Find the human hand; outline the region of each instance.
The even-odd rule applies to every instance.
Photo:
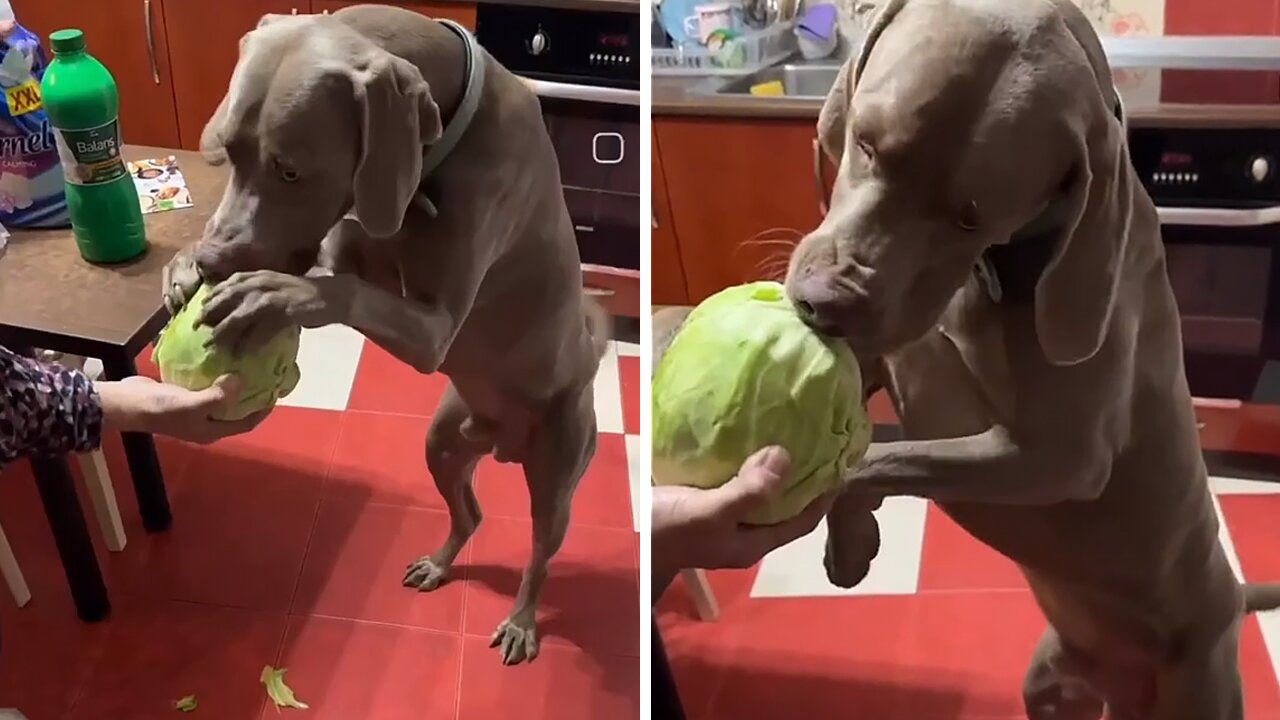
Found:
[[[753,566],[769,552],[811,532],[826,513],[834,498],[832,494],[815,500],[795,518],[770,526],[752,526],[742,524],[749,513],[783,490],[791,463],[784,448],[774,446],[762,449],[744,461],[737,476],[721,487],[710,490],[676,486],[653,487],[651,542],[655,592],[660,593],[679,570],[689,568],[744,568]]]
[[[262,270],[235,274],[225,281],[212,287],[197,322],[213,329],[210,342],[238,354],[249,351],[264,344],[288,327],[318,327],[332,321],[321,285],[327,278],[306,278],[273,271]]]
[[[237,375],[223,375],[205,390],[193,391],[140,376],[130,377],[120,381],[99,381],[94,384],[102,405],[105,422],[119,431],[162,434],[197,443],[206,444],[225,437],[250,431],[266,416],[265,410],[238,421],[221,421],[212,419],[212,415],[229,407],[236,401],[243,384]]]

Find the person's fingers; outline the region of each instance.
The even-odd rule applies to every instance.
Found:
[[[741,530],[739,540],[743,554],[744,567],[753,565],[771,551],[811,533],[829,510],[835,498],[835,494],[827,494],[813,501],[796,517],[773,525],[748,527]]]
[[[256,428],[265,418],[269,413],[271,409],[265,409],[238,420],[231,421],[215,420],[209,420],[206,425],[207,431],[203,436],[202,441],[207,443],[231,436],[249,432]]]
[[[224,374],[216,379],[210,387],[196,393],[198,406],[207,408],[210,412],[233,405],[238,398],[244,387],[244,381],[242,377],[236,374]]]
[[[798,516],[774,525],[755,528],[753,529],[769,539],[773,547],[779,547],[812,532],[830,509],[835,499],[834,494],[828,494],[813,500]]]
[[[785,449],[779,446],[769,446],[756,452],[743,463],[737,476],[719,488],[707,492],[706,499],[712,504],[716,512],[737,520],[759,507],[780,492],[785,485],[790,466],[790,459]]]

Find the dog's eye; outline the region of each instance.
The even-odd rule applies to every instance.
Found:
[[[875,150],[868,141],[863,138],[856,138],[855,141],[856,145],[861,153],[868,159],[874,158],[875,154]]]
[[[978,208],[976,201],[966,201],[960,208],[956,221],[958,227],[966,231],[976,231],[979,225]]]
[[[291,183],[296,182],[299,178],[298,172],[294,169],[277,162],[276,165],[276,170],[281,180],[287,183]]]

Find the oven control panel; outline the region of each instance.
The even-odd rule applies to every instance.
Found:
[[[1134,165],[1144,186],[1158,205],[1196,207],[1247,208],[1280,205],[1280,132],[1266,129],[1150,128],[1133,128],[1130,133],[1130,150]]]
[[[540,7],[531,5],[505,5],[482,3],[477,7],[476,38],[497,60],[514,73],[540,80],[631,89],[638,89],[641,63],[640,18],[638,11],[627,12]]]

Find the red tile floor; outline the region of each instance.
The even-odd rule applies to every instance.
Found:
[[[299,717],[340,720],[637,719],[639,696],[638,542],[633,523],[624,432],[635,433],[637,357],[612,352],[597,386],[614,406],[602,414],[601,448],[577,496],[571,528],[546,584],[540,613],[542,653],[533,664],[504,668],[488,645],[489,634],[509,610],[528,551],[530,531],[525,488],[519,473],[486,460],[475,480],[486,518],[459,561],[455,579],[433,593],[417,593],[399,585],[405,563],[439,544],[449,521],[423,463],[423,437],[443,380],[417,375],[361,339],[337,334],[303,346],[314,405],[344,408],[279,407],[256,432],[203,448],[161,440],[160,451],[175,519],[171,532],[150,536],[141,529],[118,438],[107,442],[107,454],[130,541],[123,553],[99,553],[115,610],[108,621],[90,626],[77,620],[27,465],[15,464],[0,477],[0,518],[35,597],[22,610],[0,591],[0,708],[17,707],[32,720],[145,720],[175,717],[172,701],[194,693],[200,705],[193,717],[240,720],[278,717],[257,680],[264,664],[288,668],[286,680],[312,709]],[[313,383],[320,372],[333,375],[333,382]]]
[[[780,551],[753,570],[711,572],[709,576],[723,614],[717,622],[699,622],[682,585],[673,586],[658,606],[659,623],[690,720],[783,720],[836,717],[875,720],[1011,720],[1025,717],[1018,692],[1026,662],[1044,622],[1012,564],[967,536],[934,507],[920,504],[915,543],[892,540],[892,572],[879,575],[882,591],[872,588],[854,596],[818,591],[811,575],[822,575],[820,542],[802,556]],[[1280,485],[1217,481],[1229,550],[1249,580],[1280,580]],[[1280,694],[1274,658],[1280,658],[1280,614],[1251,617],[1245,627],[1241,652],[1248,720],[1280,720]],[[1205,413],[1204,442],[1209,449],[1262,451],[1280,455],[1280,408],[1249,408],[1243,411]],[[912,519],[892,512],[880,519],[887,539],[895,531],[887,525]]]

